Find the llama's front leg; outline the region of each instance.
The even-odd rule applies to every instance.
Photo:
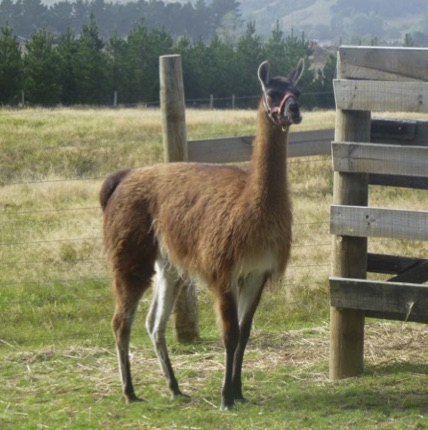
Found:
[[[217,297],[218,302],[218,306],[222,324],[222,332],[223,342],[225,349],[225,371],[222,391],[221,410],[227,410],[233,408],[234,404],[233,376],[234,360],[235,352],[238,344],[239,332],[237,309],[235,299],[231,292],[226,292]]]
[[[237,299],[238,305],[238,315],[240,331],[239,342],[235,353],[233,375],[233,389],[235,401],[245,402],[247,401],[242,392],[242,368],[245,350],[250,336],[254,314],[258,306],[264,286],[269,276],[264,275],[249,275],[240,287],[238,291],[238,295]]]
[[[168,386],[174,396],[183,395],[176,380],[169,356],[165,336],[167,322],[179,293],[182,285],[179,281],[179,276],[166,260],[158,260],[156,264],[156,284],[152,304],[146,320],[146,327],[151,339],[162,371],[168,382]]]

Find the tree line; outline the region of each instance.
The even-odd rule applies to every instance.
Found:
[[[216,35],[207,43],[200,39],[196,42],[186,36],[175,38],[165,30],[157,28],[149,28],[143,23],[134,26],[125,38],[117,34],[105,41],[100,35],[95,17],[91,13],[88,23],[83,25],[78,35],[70,28],[57,37],[45,28],[35,30],[25,42],[21,43],[11,26],[3,26],[0,30],[0,104],[5,105],[18,105],[24,101],[28,104],[46,106],[67,105],[111,105],[116,91],[119,104],[132,105],[159,101],[158,59],[160,55],[177,54],[182,56],[185,93],[187,99],[207,98],[211,93],[216,97],[245,97],[259,94],[259,85],[256,75],[257,68],[263,60],[268,59],[274,74],[281,74],[293,67],[302,56],[306,61],[306,69],[300,85],[305,93],[304,104],[308,107],[333,107],[332,82],[335,71],[335,58],[331,56],[322,69],[316,71],[311,68],[311,45],[304,35],[295,35],[292,31],[286,35],[277,24],[269,38],[264,39],[256,33],[255,23],[248,23],[245,32],[235,41]]]
[[[0,0],[0,26],[10,25],[18,37],[29,38],[33,30],[44,27],[53,34],[62,34],[69,28],[76,33],[80,32],[82,26],[86,24],[91,13],[97,17],[100,36],[105,40],[116,34],[123,36],[127,35],[134,25],[144,17],[147,28],[165,28],[174,38],[184,34],[193,40],[209,40],[222,25],[232,17],[239,21],[239,3],[235,0],[211,0],[208,6],[204,0],[198,0],[194,5],[189,1],[185,3],[176,2],[170,3],[159,0],[137,0],[124,3],[101,0],[76,0],[71,2],[63,0],[48,6],[40,0]]]

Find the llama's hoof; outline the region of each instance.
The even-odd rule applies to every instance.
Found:
[[[235,404],[234,402],[230,404],[225,404],[227,403],[222,402],[221,407],[220,406],[221,411],[227,411],[231,410],[235,408]]]
[[[140,398],[135,395],[131,395],[133,396],[126,396],[126,403],[140,403],[146,401]]]
[[[249,401],[248,399],[242,396],[238,397],[235,397],[234,400],[235,402],[242,403],[248,403]]]
[[[184,403],[188,402],[192,398],[188,395],[183,393],[173,394],[173,400],[177,402]]]

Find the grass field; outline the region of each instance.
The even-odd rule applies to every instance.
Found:
[[[332,199],[332,174],[330,157],[313,157],[289,159],[289,169],[295,221],[292,258],[284,280],[268,286],[257,314],[244,368],[244,388],[251,401],[227,414],[218,410],[223,369],[223,353],[210,295],[201,287],[199,292],[201,341],[192,345],[176,344],[169,333],[172,360],[183,389],[192,399],[186,402],[172,401],[144,330],[144,316],[151,297],[144,297],[134,326],[132,357],[136,390],[147,402],[128,406],[122,401],[110,322],[113,307],[101,236],[101,214],[97,196],[103,176],[121,167],[147,165],[162,161],[160,118],[158,110],[138,109],[122,110],[70,109],[13,111],[2,109],[0,113],[0,378],[0,429],[107,429],[130,428],[168,429],[204,429],[221,427],[227,429],[417,429],[428,428],[428,331],[425,325],[367,321],[366,375],[334,383],[328,382],[328,278],[330,271],[329,207]],[[187,111],[188,139],[255,134],[255,113],[251,111],[191,111]],[[426,209],[426,192],[373,187],[370,200],[373,205]],[[384,240],[370,242],[370,251],[395,252],[405,255],[426,256],[426,244]],[[334,127],[334,112],[307,112],[297,130]]]

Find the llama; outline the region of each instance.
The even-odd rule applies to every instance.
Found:
[[[242,390],[241,373],[245,349],[250,335],[253,318],[266,282],[271,278],[284,273],[290,253],[292,213],[287,180],[287,142],[290,125],[300,123],[301,117],[297,101],[299,93],[295,86],[302,75],[304,64],[302,58],[295,69],[286,77],[269,77],[268,62],[259,65],[258,74],[263,93],[258,110],[257,132],[251,163],[247,170],[234,166],[184,162],[154,165],[149,167],[121,170],[106,179],[99,195],[104,214],[104,235],[106,248],[114,278],[115,311],[112,322],[124,397],[129,402],[140,401],[133,388],[129,356],[129,346],[132,323],[139,301],[155,275],[155,285],[152,303],[146,319],[146,326],[161,367],[173,396],[183,395],[176,380],[169,356],[165,336],[166,325],[184,278],[196,279],[205,284],[213,294],[220,318],[225,355],[225,372],[221,395],[221,410],[232,409],[236,402],[246,402]]]

